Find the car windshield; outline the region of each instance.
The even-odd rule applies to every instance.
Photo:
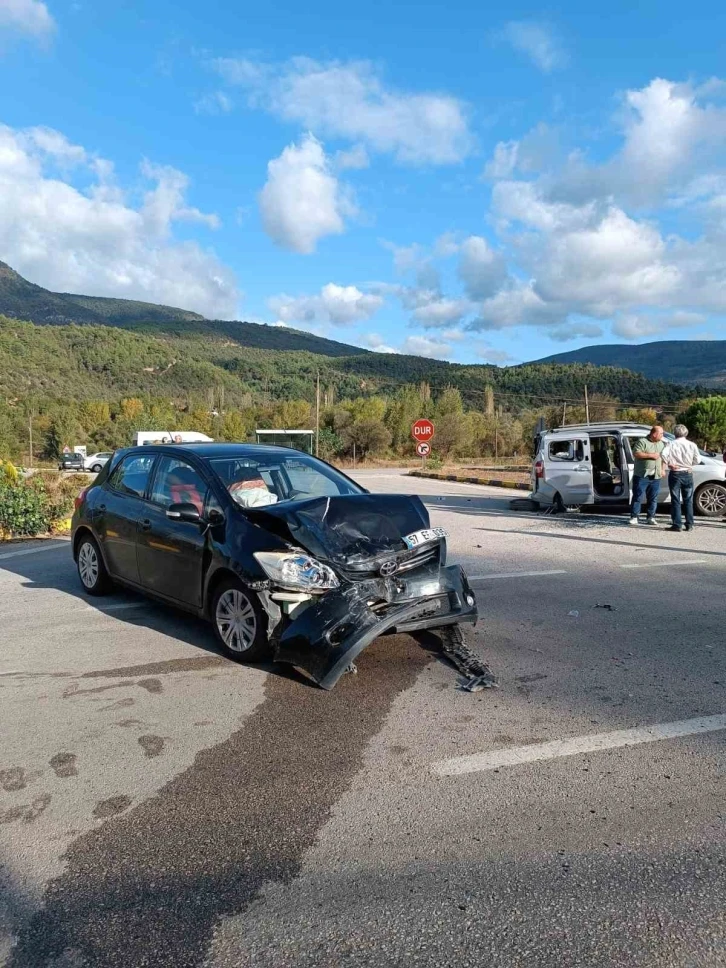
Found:
[[[288,501],[304,500],[309,498],[363,493],[362,489],[331,467],[308,455],[294,454],[289,457],[262,459],[244,456],[212,459],[209,463],[235,501],[242,507],[258,507]]]

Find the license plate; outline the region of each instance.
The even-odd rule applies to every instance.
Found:
[[[426,543],[436,541],[440,539],[448,537],[448,532],[443,528],[438,527],[436,528],[423,529],[403,537],[403,541],[408,549],[412,549]]]

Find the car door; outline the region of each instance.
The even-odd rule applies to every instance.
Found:
[[[550,486],[558,492],[564,505],[582,505],[595,503],[589,436],[585,433],[545,439],[544,467],[545,478]]]
[[[137,560],[137,541],[138,523],[145,506],[145,498],[155,460],[155,454],[130,454],[121,461],[104,484],[91,512],[92,526],[102,545],[107,565],[112,576],[139,584],[139,574]]]
[[[150,493],[150,498],[139,521],[137,556],[141,584],[152,592],[194,607],[201,605],[203,557],[206,540],[206,529],[203,524],[169,519],[165,513],[172,503],[192,503],[203,514],[209,487],[198,470],[186,460],[162,454],[159,459]]]

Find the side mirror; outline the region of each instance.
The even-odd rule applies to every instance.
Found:
[[[193,523],[199,523],[201,520],[201,515],[196,505],[189,503],[176,503],[170,505],[166,511],[167,518],[172,520]]]

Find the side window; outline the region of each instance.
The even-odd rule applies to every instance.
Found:
[[[548,452],[550,460],[571,462],[582,461],[584,458],[584,445],[582,440],[555,440],[550,443]]]
[[[165,456],[160,459],[153,486],[151,498],[152,502],[167,509],[171,504],[186,503],[191,503],[198,509],[199,513],[203,514],[207,491],[207,486],[200,475],[191,465],[180,459]]]
[[[143,497],[146,491],[151,470],[154,463],[154,455],[138,455],[125,458],[114,470],[108,481],[110,487],[124,494],[139,497]]]

